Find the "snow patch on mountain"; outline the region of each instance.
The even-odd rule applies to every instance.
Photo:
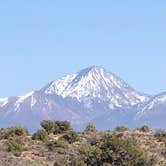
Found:
[[[64,77],[62,77],[62,78],[52,82],[46,87],[43,89],[45,89],[45,93],[48,94],[56,94],[61,95],[64,97],[66,96],[62,95],[68,85],[71,83],[76,76],[76,74],[71,74],[73,75],[68,75]]]
[[[15,104],[15,111],[18,111],[20,107],[21,104],[25,102],[24,101],[30,98],[31,101],[30,104],[32,108],[36,103],[37,102],[33,95],[34,95],[35,92],[33,91],[31,92],[30,92],[22,96],[19,96],[19,97]]]
[[[0,101],[0,107],[4,107],[7,103],[8,105],[9,100],[8,102],[8,98],[1,98]]]
[[[136,117],[141,117],[145,114],[150,111],[154,111],[155,108],[160,105],[166,104],[166,93],[161,93],[163,94],[160,94],[152,98],[145,106],[142,110],[137,113]]]

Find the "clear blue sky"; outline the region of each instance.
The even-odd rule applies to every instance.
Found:
[[[19,95],[23,94],[34,89],[39,89],[44,85],[52,80],[62,76],[65,74],[75,72],[85,67],[93,65],[100,65],[113,72],[119,76],[135,88],[141,91],[152,94],[166,91],[166,0],[140,0],[136,1],[130,0],[81,0],[32,0],[24,1],[20,0],[10,1],[0,1],[0,74],[1,78],[0,89],[0,97]]]

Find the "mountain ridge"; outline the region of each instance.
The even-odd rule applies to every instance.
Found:
[[[113,95],[117,95],[117,91],[127,91],[123,93],[126,93],[125,95],[123,94],[124,98],[128,98],[127,94],[130,90],[132,92],[128,95],[131,95],[131,97],[135,97],[136,100],[140,100],[143,101],[146,97],[142,94],[137,92],[121,79],[110,72],[107,72],[104,68],[95,66],[88,68],[82,70],[76,74],[68,75],[63,77],[62,80],[60,79],[53,81],[51,85],[49,83],[49,87],[46,87],[44,91],[45,91],[46,94],[53,94],[55,93],[65,98],[65,97],[69,97],[76,98],[81,102],[81,98],[89,98],[87,97],[96,98],[102,98],[106,100],[109,100]],[[140,101],[135,101],[134,100],[133,105],[138,103]],[[59,82],[63,84],[63,83],[66,85],[60,85],[59,87]],[[120,96],[116,96],[119,97],[121,97]],[[60,93],[59,91],[60,88]]]
[[[90,122],[98,123],[97,125],[100,129],[103,117],[108,126],[103,127],[103,129],[107,128],[107,129],[111,128],[115,124],[123,124],[131,127],[135,127],[132,125],[147,123],[151,126],[155,128],[161,125],[161,126],[166,128],[165,124],[158,119],[155,120],[155,118],[153,114],[149,116],[149,112],[146,108],[150,102],[156,99],[157,100],[157,96],[152,96],[141,93],[137,91],[121,79],[114,74],[108,71],[101,67],[96,66],[92,66],[73,74],[69,74],[53,81],[37,91],[33,91],[22,96],[0,99],[0,126],[6,126],[16,124],[24,125],[35,129],[40,126],[36,126],[41,120],[46,119],[68,120],[74,125],[78,126]],[[161,114],[165,116],[166,101],[165,99],[163,103],[158,101],[161,109]],[[152,107],[150,112],[155,112],[156,106]],[[157,95],[165,98],[165,93]],[[149,118],[153,116],[153,122],[152,124]],[[33,125],[31,126],[27,121],[31,121]],[[144,119],[143,117],[148,117]]]

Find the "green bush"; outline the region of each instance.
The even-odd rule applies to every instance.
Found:
[[[129,130],[127,127],[123,126],[118,126],[113,130],[119,132],[124,132]]]
[[[43,120],[41,123],[42,128],[46,130],[48,133],[48,134],[53,133],[55,128],[55,124],[54,121],[48,120]]]
[[[7,146],[7,150],[8,152],[12,152],[16,157],[19,157],[21,154],[23,150],[24,146],[24,144],[19,140],[11,140],[6,142]]]
[[[54,128],[55,126],[54,130],[54,134],[61,134],[67,131],[71,130],[71,126],[69,122],[67,121],[55,121],[54,124],[55,124]]]
[[[138,147],[139,146],[134,145],[127,140],[120,138],[115,135],[106,134],[101,141],[99,145],[99,146],[102,150],[102,161],[104,161],[110,163],[114,166],[118,165],[133,166],[146,166],[153,165],[153,163],[144,151]]]
[[[69,130],[71,130],[71,126],[69,122],[67,121],[57,121],[47,120],[43,120],[41,123],[41,127],[49,134],[53,133],[54,134],[61,134]]]
[[[102,153],[101,149],[97,148],[99,147],[86,145],[84,146],[82,146],[79,150],[79,156],[78,154],[77,158],[75,158],[74,162],[78,161],[83,163],[81,164],[85,164],[84,163],[88,165],[89,166],[97,166],[101,164],[101,157]]]
[[[141,126],[142,127],[135,129],[141,132],[149,132],[150,130],[148,126],[146,125],[145,125]]]
[[[67,132],[60,138],[65,140],[70,144],[71,144],[77,141],[78,141],[78,135],[74,130],[73,132],[72,130]]]
[[[37,132],[32,135],[32,139],[34,140],[38,140],[43,142],[47,142],[49,138],[48,133],[44,130],[38,130]]]
[[[57,140],[59,141],[52,141],[47,143],[47,147],[49,151],[55,151],[59,148],[65,149],[66,147],[67,149],[67,143],[66,142],[62,140]]]
[[[89,123],[85,129],[84,132],[86,133],[97,132],[97,130],[95,126],[91,123]]]
[[[3,129],[1,129],[0,132],[0,139],[7,139],[19,136],[25,136],[29,135],[28,130],[26,128],[19,126],[14,126],[9,128]]]
[[[84,163],[89,166],[94,166],[92,165],[99,166],[108,166],[106,165],[113,166],[147,166],[151,165],[152,166],[155,164],[155,160],[149,157],[148,156],[144,151],[137,146],[131,143],[127,140],[120,138],[115,135],[110,134],[106,134],[97,142],[99,143],[94,146],[90,145],[86,145],[82,146],[79,148],[79,152],[77,156],[75,156],[74,161],[72,157],[71,162],[76,163],[82,162],[84,165]]]

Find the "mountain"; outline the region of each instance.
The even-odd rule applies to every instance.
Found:
[[[68,75],[53,81],[39,90],[31,92],[23,96],[5,98],[0,100],[0,126],[4,127],[17,124],[26,126],[32,131],[38,128],[41,120],[45,119],[66,120],[70,121],[73,126],[74,127],[79,129],[84,126],[89,122],[95,123],[99,129],[110,129],[116,125],[123,124],[131,127],[137,124],[142,124],[147,121],[143,118],[147,116],[149,119],[155,117],[151,112],[155,112],[157,108],[161,108],[164,110],[166,102],[161,102],[160,97],[166,96],[166,95],[152,96],[138,92],[114,74],[105,70],[103,67],[93,66],[92,67],[84,69],[74,74]],[[155,127],[156,123],[152,123],[153,127]],[[151,108],[149,112],[149,107]]]
[[[75,99],[80,102],[83,102],[87,107],[91,107],[91,101],[95,100],[108,102],[109,104],[110,109],[129,107],[130,107],[146,100],[147,98],[146,96],[142,94],[137,92],[127,84],[119,78],[112,73],[107,71],[103,68],[95,66],[91,67],[83,70],[78,73],[66,76],[61,79],[53,81],[43,89],[42,89],[45,94],[56,94],[62,97],[63,98],[71,98]]]
[[[135,121],[138,121],[138,125],[139,124],[145,123],[154,128],[166,128],[165,117],[166,119],[166,92],[165,92],[151,98],[148,103],[145,104],[143,108],[139,111],[138,112],[135,117]]]

